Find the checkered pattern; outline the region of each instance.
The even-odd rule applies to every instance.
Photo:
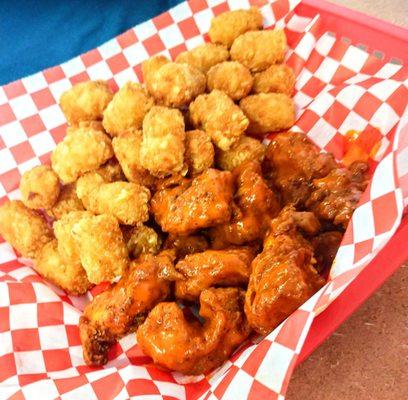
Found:
[[[0,88],[0,203],[6,199],[18,197],[18,184],[22,173],[35,165],[49,161],[50,152],[65,134],[65,119],[57,103],[62,92],[78,82],[90,79],[106,79],[115,90],[128,80],[140,80],[141,73],[140,63],[149,56],[162,53],[172,57],[203,42],[212,17],[231,8],[247,7],[251,4],[261,5],[266,25],[285,28],[290,48],[287,59],[298,75],[296,86],[297,123],[295,128],[308,134],[322,149],[333,152],[339,160],[343,155],[343,135],[350,129],[365,130],[364,142],[369,150],[375,146],[378,150],[370,161],[374,172],[372,180],[355,213],[340,248],[328,283],[267,337],[255,339],[242,348],[222,367],[208,376],[191,377],[163,372],[151,365],[151,360],[142,354],[135,341],[135,334],[126,337],[110,351],[110,362],[102,369],[89,368],[84,364],[77,326],[80,314],[90,295],[77,298],[68,296],[36,275],[27,260],[19,259],[8,244],[0,242],[0,398],[27,399],[114,399],[261,399],[283,399],[292,370],[314,317],[321,312],[341,293],[393,235],[402,217],[404,206],[408,204],[408,113],[403,114],[408,93],[406,68],[384,62],[322,30],[318,16],[312,19],[297,14],[296,7],[300,0],[252,1],[196,0],[180,4],[167,12],[128,31],[98,48],[62,64]]]

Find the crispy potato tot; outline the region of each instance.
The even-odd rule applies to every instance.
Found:
[[[155,73],[164,65],[170,63],[170,60],[166,57],[162,55],[157,55],[148,59],[142,63],[142,70],[144,83],[145,83],[147,87],[150,83],[151,84]]]
[[[153,100],[139,83],[127,82],[114,96],[104,112],[103,117],[103,125],[106,131],[112,136],[116,136],[129,129],[140,129],[142,126],[143,119],[146,114],[154,104]]]
[[[140,225],[124,231],[124,238],[127,245],[128,251],[130,256],[134,258],[138,258],[142,254],[150,253],[153,254],[157,254],[160,249],[162,242],[162,240],[154,229],[145,225]]]
[[[58,144],[51,155],[52,167],[59,177],[65,184],[74,182],[78,177],[86,172],[93,170],[99,167],[113,156],[113,151],[109,137],[102,132],[91,128],[79,128],[76,132],[65,137],[63,141]]]
[[[46,214],[50,217],[57,220],[67,213],[73,211],[79,211],[84,210],[83,203],[78,197],[76,193],[76,183],[72,183],[61,187],[59,196],[54,206],[49,209],[45,210]]]
[[[207,73],[210,68],[215,65],[222,62],[227,60],[229,57],[229,53],[225,46],[218,45],[211,43],[206,43],[191,50],[180,53],[177,57],[175,61],[177,63],[185,63],[190,65],[200,70],[204,73]]]
[[[62,289],[72,295],[82,295],[92,286],[88,279],[84,269],[80,263],[65,263],[58,252],[57,241],[54,239],[43,246],[38,252],[35,261],[34,269],[43,277]]]
[[[285,64],[275,64],[277,65],[272,65],[264,71],[255,74],[254,78],[253,91],[255,93],[283,93],[292,96],[294,88],[295,82],[295,76],[293,71],[290,67]]]
[[[229,150],[225,151],[218,149],[216,153],[216,166],[223,170],[227,170],[232,171],[233,169],[247,161],[257,161],[262,162],[265,154],[265,146],[258,140],[244,135],[239,138],[237,143]]]
[[[117,219],[109,215],[97,215],[99,216],[86,217],[82,218],[72,226],[72,233],[75,239],[79,253],[82,265],[86,271],[89,281],[95,284],[107,281],[111,282],[124,273],[127,268],[129,261],[128,252]]]
[[[238,62],[234,61],[226,61],[212,67],[208,72],[207,77],[207,87],[209,91],[216,89],[224,92],[235,101],[247,96],[251,91],[253,83],[253,78],[248,68],[247,68]]]
[[[159,106],[154,106],[146,116],[143,122],[143,138],[140,147],[140,161],[142,166],[152,174],[159,177],[179,172],[183,169],[183,164],[185,148],[184,142],[185,138],[185,129],[184,120],[181,112],[177,110]]]
[[[20,189],[23,203],[28,207],[34,209],[44,209],[52,207],[57,201],[60,191],[60,185],[58,177],[54,171],[48,165],[39,165],[28,171],[23,174],[20,183]]]
[[[99,80],[94,81],[89,81],[76,84],[73,87],[62,94],[60,100],[60,106],[70,125],[77,124],[82,121],[92,121],[101,120],[103,116],[103,112],[111,100],[112,100],[113,94],[106,82]]]
[[[38,212],[28,208],[19,199],[5,202],[0,208],[0,235],[24,257],[33,258],[38,251],[48,242],[53,239],[53,233],[45,220]]]
[[[81,121],[77,123],[69,126],[68,126],[66,130],[66,135],[75,134],[75,133],[78,129],[79,128],[89,128],[100,131],[105,132],[105,130],[103,126],[102,121]]]
[[[239,139],[248,126],[249,120],[238,106],[233,102],[231,98],[223,92],[218,90],[214,90],[209,94],[199,95],[189,106],[190,117],[191,121],[196,128],[201,128],[209,134],[216,146],[223,150],[229,150]]]
[[[263,18],[258,8],[252,7],[248,10],[244,10],[242,9],[223,13],[212,19],[209,34],[211,42],[222,44],[230,48],[236,38],[246,32],[262,29]]]
[[[120,164],[115,158],[111,158],[111,159],[107,161],[107,162],[97,169],[94,171],[98,174],[107,182],[123,181],[126,178]]]
[[[199,130],[186,131],[186,151],[185,158],[191,175],[197,175],[201,173],[212,166],[214,162],[214,147],[211,141],[210,137],[206,132]]]
[[[274,64],[283,62],[287,44],[285,34],[283,30],[267,30],[263,31],[259,31],[247,32],[235,39],[230,51],[231,59],[239,62],[254,72],[262,71]]]
[[[76,183],[76,193],[86,210],[91,210],[91,201],[94,196],[93,192],[103,184],[106,182],[102,176],[95,171],[87,173],[80,177]]]
[[[119,162],[128,181],[141,184],[148,187],[152,187],[155,181],[155,177],[151,175],[149,171],[142,167],[140,160],[140,150],[142,139],[142,131],[133,129],[127,131],[116,137],[112,141],[113,150]]]
[[[283,93],[260,93],[260,94],[248,96],[240,101],[240,106],[250,122],[246,132],[261,139],[266,133],[289,129],[295,124],[295,106],[292,98]]]

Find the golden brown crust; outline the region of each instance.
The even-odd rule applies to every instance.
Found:
[[[272,65],[264,71],[255,74],[254,76],[253,93],[283,93],[292,96],[294,88],[295,82],[295,76],[293,71],[290,67],[285,64],[275,64],[277,65]]]
[[[205,132],[201,130],[186,131],[186,148],[185,159],[188,166],[190,175],[194,176],[199,174],[203,172],[212,166],[214,162],[214,147],[212,143],[209,135]]]
[[[59,196],[56,202],[52,208],[45,210],[46,214],[50,217],[58,220],[65,214],[72,211],[80,211],[84,209],[82,202],[78,197],[76,193],[76,181],[75,183],[64,185],[61,187]]]

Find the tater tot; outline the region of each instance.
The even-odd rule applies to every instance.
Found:
[[[262,72],[255,74],[254,78],[253,93],[267,93],[271,92],[278,93],[282,93],[286,94],[290,96],[292,95],[295,83],[295,76],[293,70],[288,66],[284,64],[278,64],[272,65],[269,68]]]
[[[205,91],[206,83],[206,77],[200,70],[187,64],[167,63],[154,72],[149,74],[150,78],[146,80],[146,86],[149,92],[154,98],[158,104],[170,107],[181,107],[187,105],[198,95]]]
[[[214,148],[209,135],[205,132],[201,130],[186,131],[186,149],[185,158],[189,169],[189,173],[193,176],[197,175],[201,173],[212,166],[214,162]]]
[[[140,225],[127,230],[124,234],[124,238],[128,249],[129,255],[134,258],[138,257],[142,254],[148,253],[157,254],[160,249],[162,242],[162,240],[154,229],[145,225]]]
[[[82,121],[86,121],[101,120],[103,116],[103,112],[111,100],[112,100],[113,94],[106,82],[99,80],[94,81],[89,81],[76,84],[73,87],[62,94],[60,100],[60,105],[62,110],[66,117],[69,124],[76,124]]]
[[[119,162],[123,170],[124,175],[128,181],[140,184],[149,187],[153,187],[156,178],[152,176],[147,169],[143,168],[140,161],[140,150],[142,139],[142,131],[132,129],[125,132],[116,137],[112,140],[112,144],[115,155]]]
[[[90,282],[97,284],[106,281],[112,282],[116,278],[122,275],[126,269],[129,261],[128,252],[117,220],[113,216],[107,215],[100,215],[96,216],[82,218],[73,226],[72,231],[77,244],[81,261]]]
[[[226,47],[221,45],[217,45],[212,43],[206,43],[188,51],[185,51],[179,54],[174,62],[181,63],[185,63],[190,65],[200,70],[205,73],[213,66],[217,64],[227,60],[229,57],[229,53]]]
[[[265,70],[272,65],[283,61],[286,49],[286,37],[283,30],[267,30],[261,31],[248,32],[238,37],[234,42],[231,48],[230,52],[232,60],[237,61],[249,68],[252,72],[256,72]]]
[[[248,10],[236,10],[223,13],[212,19],[209,34],[211,42],[223,44],[229,48],[237,37],[246,32],[262,29],[263,18],[258,8],[252,7]]]
[[[79,295],[83,294],[92,286],[88,279],[84,269],[80,263],[75,263],[71,264],[63,261],[58,251],[57,240],[54,239],[41,248],[37,254],[35,261],[34,269],[43,277],[70,294],[75,295]]]
[[[233,101],[230,97],[223,92],[218,90],[213,90],[210,94],[200,95],[190,104],[189,109],[190,117],[191,121],[196,128],[201,128],[210,136],[215,145],[223,150],[228,150],[236,142],[246,129],[249,123],[248,119],[239,107]]]
[[[265,154],[265,146],[258,140],[244,135],[240,137],[238,141],[230,150],[226,151],[218,150],[216,153],[216,166],[223,170],[227,170],[231,171],[238,166],[247,161],[257,161],[262,162]]]
[[[295,120],[295,108],[293,100],[285,94],[279,93],[260,93],[260,94],[248,96],[240,101],[240,107],[248,118],[250,122],[247,132],[257,137],[263,137],[263,135],[269,132],[279,131],[291,128],[294,124]]]
[[[105,130],[103,126],[102,121],[82,121],[80,122],[75,124],[67,127],[66,131],[66,135],[74,134],[78,129],[79,128],[89,128],[100,131],[105,132]]]
[[[46,214],[50,217],[58,220],[65,214],[72,211],[80,211],[84,209],[82,202],[78,197],[76,193],[76,183],[72,183],[61,187],[60,193],[56,203],[51,208],[46,210]]]
[[[51,155],[52,167],[64,184],[74,182],[79,176],[86,172],[98,168],[113,156],[113,151],[109,137],[102,132],[91,128],[79,128],[76,132],[65,137],[63,141],[58,144]]]
[[[16,249],[20,253],[25,257],[33,258],[38,251],[48,242],[54,237],[51,229],[43,217],[38,212],[28,208],[20,200],[14,200],[5,202],[0,208],[0,235]]]
[[[125,179],[125,176],[120,164],[115,158],[111,158],[111,159],[107,161],[107,162],[97,169],[94,171],[98,174],[107,182],[121,181]]]
[[[166,57],[162,55],[157,55],[145,60],[142,64],[142,70],[144,83],[145,83],[147,87],[152,81],[154,74],[164,65],[170,63],[170,60]]]
[[[60,191],[60,185],[58,177],[54,171],[48,165],[39,165],[28,171],[23,174],[20,183],[20,189],[23,203],[28,207],[34,209],[44,209],[52,207],[57,201]]]
[[[207,87],[209,91],[216,89],[224,92],[235,101],[247,96],[251,91],[253,83],[253,78],[248,68],[247,68],[238,62],[232,61],[226,61],[214,66],[208,71],[207,78]]]
[[[93,214],[87,211],[75,211],[66,214],[62,216],[60,220],[56,221],[53,225],[54,232],[58,243],[58,251],[64,263],[77,264],[81,262],[76,242],[72,233],[72,228],[74,224],[78,222],[82,218],[87,217],[91,217]]]
[[[137,129],[141,129],[144,116],[154,104],[153,100],[139,83],[127,82],[115,95],[105,110],[103,116],[103,125],[106,131],[112,136],[116,136],[125,131],[132,128]]]
[[[183,116],[179,110],[159,106],[155,106],[149,111],[144,120],[143,125],[143,138],[140,147],[140,161],[142,166],[156,176],[160,177],[174,173],[180,172],[183,168],[183,164],[185,148],[184,142],[185,138],[185,129]]]
[[[95,171],[87,173],[80,177],[76,183],[76,193],[85,208],[86,209],[91,210],[91,199],[95,197],[92,193],[103,184],[106,183],[105,179],[99,174]]]

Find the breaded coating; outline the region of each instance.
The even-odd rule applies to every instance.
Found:
[[[129,254],[133,258],[138,258],[142,254],[150,253],[153,254],[157,254],[160,249],[162,242],[161,238],[154,229],[145,225],[140,225],[124,230],[122,227],[122,230]]]
[[[295,124],[295,107],[293,99],[285,94],[279,93],[260,93],[260,94],[248,96],[240,101],[240,107],[248,118],[250,122],[246,132],[257,137],[261,138],[267,133],[289,129]]]
[[[243,9],[226,12],[219,15],[211,20],[211,26],[209,32],[210,42],[222,44],[230,48],[236,38],[246,32],[262,29],[263,18],[258,8],[252,6],[248,11]]]
[[[271,66],[264,71],[255,74],[254,76],[253,93],[267,93],[271,92],[276,93],[283,93],[292,96],[294,88],[295,82],[295,76],[293,71],[290,67],[285,64],[276,64]]]
[[[88,279],[84,269],[80,263],[66,263],[60,256],[57,245],[57,240],[54,239],[49,242],[38,251],[35,261],[34,268],[40,275],[62,289],[69,294],[74,295],[82,295],[92,286]]]
[[[210,91],[217,89],[224,92],[235,101],[239,100],[249,94],[252,88],[253,82],[253,78],[248,68],[247,68],[238,62],[234,61],[226,61],[212,67],[207,74],[207,89]]]
[[[102,120],[103,112],[111,100],[112,100],[113,94],[106,82],[101,80],[94,81],[89,81],[76,84],[73,87],[62,94],[60,100],[60,106],[70,125],[77,124],[82,121],[91,121]]]
[[[233,101],[230,97],[223,92],[218,90],[214,90],[209,94],[199,95],[189,106],[190,117],[191,121],[196,128],[201,128],[209,134],[216,146],[223,150],[229,150],[239,139],[239,138],[247,128],[249,123],[248,119],[242,111]]]
[[[143,138],[140,147],[140,161],[142,166],[152,174],[159,177],[179,172],[183,169],[185,147],[184,143],[185,139],[185,130],[184,119],[180,111],[160,106],[154,106],[148,113],[143,122]]]
[[[197,175],[201,173],[212,166],[214,162],[214,147],[212,143],[209,135],[205,132],[201,130],[186,131],[186,148],[185,159],[189,169],[189,173],[193,176]]]
[[[106,182],[102,176],[95,171],[87,173],[80,177],[76,183],[76,193],[85,208],[89,210],[91,209],[91,200],[95,195],[92,193],[103,184]]]
[[[185,63],[190,65],[200,70],[206,74],[211,67],[228,59],[229,55],[227,48],[221,45],[217,45],[212,43],[206,43],[196,47],[191,50],[180,53],[176,58],[175,62],[180,63]]]
[[[48,242],[54,237],[51,229],[43,217],[38,212],[28,208],[19,199],[5,202],[0,208],[0,235],[24,257],[33,258],[38,251]]]
[[[149,92],[154,98],[157,103],[169,107],[180,107],[188,105],[194,98],[205,91],[206,83],[206,77],[200,70],[189,65],[170,62],[165,64],[154,72],[149,73],[146,82],[146,86]]]
[[[129,261],[128,252],[117,219],[111,215],[101,215],[81,218],[78,222],[74,224],[71,230],[76,242],[82,264],[87,274],[89,281],[95,284],[107,281],[111,282],[116,278],[122,275],[126,271]]]
[[[227,170],[231,171],[235,168],[247,161],[257,161],[262,162],[264,158],[265,152],[265,146],[258,140],[244,135],[239,138],[237,143],[229,150],[225,151],[218,149],[216,153],[216,166],[223,170]]]
[[[59,196],[56,202],[52,208],[45,210],[46,214],[50,217],[58,220],[65,214],[72,211],[79,211],[84,210],[83,203],[78,197],[76,193],[76,183],[72,183],[61,187]]]
[[[209,248],[209,244],[207,240],[204,236],[198,235],[184,236],[180,236],[168,235],[163,246],[166,249],[174,249],[176,253],[177,259],[183,259],[186,255],[201,252],[203,252]]]
[[[154,104],[153,100],[148,94],[141,84],[133,82],[127,82],[114,96],[104,112],[103,117],[103,125],[106,131],[112,136],[116,136],[129,129],[140,129],[142,126],[143,119],[146,114]]]
[[[53,225],[54,233],[58,242],[58,251],[60,256],[64,263],[75,264],[80,264],[81,262],[79,253],[76,242],[72,233],[72,229],[75,223],[85,217],[90,217],[94,215],[90,212],[86,211],[75,211],[64,214],[58,221],[55,221]]]
[[[140,160],[140,149],[142,141],[142,131],[131,129],[112,139],[112,144],[115,155],[119,162],[123,170],[123,172],[127,180],[131,182],[138,183],[147,187],[152,187],[155,181],[155,177],[151,175],[149,171],[142,167]]]
[[[162,55],[157,55],[148,59],[142,63],[142,67],[143,79],[146,86],[152,83],[153,77],[156,72],[164,65],[170,63],[170,60],[166,57]]]
[[[65,137],[63,141],[58,144],[51,155],[52,167],[64,184],[71,183],[75,181],[78,177],[86,172],[93,170],[99,167],[113,156],[113,151],[109,137],[102,132],[91,128],[78,128],[76,132]]]
[[[119,163],[115,158],[111,158],[110,160],[94,171],[95,172],[101,176],[106,182],[110,182],[119,181],[125,180],[125,176],[120,164]]]
[[[239,62],[248,68],[253,72],[257,72],[265,70],[274,64],[283,62],[287,45],[284,30],[266,30],[264,31],[259,31],[247,32],[235,39],[230,51],[231,59]]]
[[[21,178],[20,185],[20,189],[23,203],[28,207],[34,209],[46,209],[52,207],[57,201],[60,191],[60,185],[58,177],[54,171],[48,165],[40,165],[24,173]]]

